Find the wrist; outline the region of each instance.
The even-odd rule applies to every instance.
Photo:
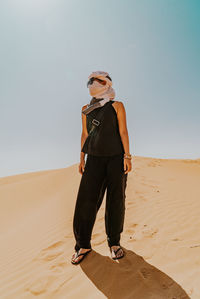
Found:
[[[124,153],[124,159],[130,159],[131,160],[132,159],[132,155],[128,152]]]
[[[80,154],[80,160],[83,160],[85,158],[85,154],[86,153],[82,152]]]

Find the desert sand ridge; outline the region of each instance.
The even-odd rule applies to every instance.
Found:
[[[106,241],[104,218],[106,194],[98,214],[93,231],[92,240],[93,250],[79,266],[72,265],[70,261],[74,250],[74,239],[72,225],[73,215],[77,192],[81,177],[78,171],[78,163],[66,168],[27,173],[0,178],[0,287],[0,298],[53,298],[57,299],[74,298],[109,298],[158,299],[171,298],[184,299],[189,298],[196,299],[200,298],[200,181],[200,159],[164,159],[138,156],[134,156],[132,170],[128,175],[126,194],[126,205],[124,229],[121,239],[121,244],[125,252],[125,257],[118,261],[112,261]]]

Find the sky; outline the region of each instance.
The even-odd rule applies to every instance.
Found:
[[[125,106],[131,154],[137,156],[173,159],[200,159],[200,13],[200,2],[196,0],[100,0],[1,0],[0,5],[0,166],[0,177],[45,170],[64,168],[79,162],[81,146],[81,107],[92,100],[86,84],[91,73],[99,70],[108,72],[112,79],[117,101],[122,101]]]

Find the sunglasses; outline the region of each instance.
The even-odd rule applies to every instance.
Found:
[[[107,82],[103,80],[95,77],[94,77],[90,78],[90,79],[87,83],[87,88],[91,83],[92,85],[95,80],[99,82],[100,84],[105,85],[106,83]],[[107,78],[111,81],[112,81],[110,77],[107,75],[106,78]]]

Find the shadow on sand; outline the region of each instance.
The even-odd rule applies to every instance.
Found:
[[[190,298],[180,285],[167,275],[153,266],[147,263],[143,258],[132,251],[126,249],[122,246],[125,256],[117,261],[112,260],[109,256],[103,256],[101,255],[93,249],[87,257],[79,264],[81,268],[87,276],[99,290],[109,299],[124,299],[128,298],[133,299],[190,299]]]

